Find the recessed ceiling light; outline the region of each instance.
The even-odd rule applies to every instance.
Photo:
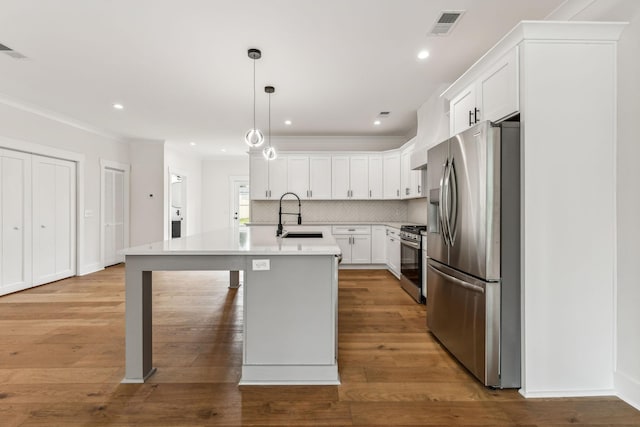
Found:
[[[427,50],[423,50],[419,52],[417,56],[419,60],[427,59],[425,58],[429,57],[429,52]]]
[[[285,120],[284,124],[288,126],[292,124],[292,121],[290,120]]]
[[[190,142],[189,144],[190,146],[194,146],[197,144],[194,142]]]
[[[113,106],[113,108],[119,110],[121,110],[125,107],[122,104],[118,103],[114,103]]]
[[[379,120],[377,120],[372,123],[377,126],[381,124],[381,121]]]

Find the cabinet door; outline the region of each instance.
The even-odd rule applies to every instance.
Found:
[[[0,150],[0,224],[1,228],[0,241],[0,295],[30,287],[31,283],[31,191],[31,155],[7,150]]]
[[[393,152],[383,156],[384,163],[383,168],[384,177],[383,182],[383,199],[400,199],[400,154],[397,150]]]
[[[33,180],[33,281],[35,285],[62,279],[75,274],[75,203],[76,199],[75,188],[75,163],[44,157],[32,156]]]
[[[371,242],[371,264],[387,264],[386,249],[386,243],[387,239],[386,228],[385,226],[381,226],[373,225],[372,227]]]
[[[370,199],[383,199],[383,159],[382,155],[370,155],[368,163],[368,173],[369,195]]]
[[[280,156],[274,160],[264,162],[268,163],[269,173],[269,198],[277,200],[285,193],[287,192],[287,178],[288,174],[287,165],[287,157],[283,156]]]
[[[371,235],[351,235],[351,262],[354,264],[371,264]]]
[[[269,165],[262,155],[250,155],[250,196],[252,200],[261,200],[268,199],[269,195],[268,191],[269,189]]]
[[[423,197],[427,194],[424,191],[424,180],[425,182],[424,175],[425,175],[423,170],[412,170],[410,174],[411,174],[411,191],[414,197]]]
[[[389,258],[389,266],[391,270],[395,273],[398,278],[401,273],[400,265],[401,261],[401,244],[398,236],[393,236],[390,238],[390,242],[389,251],[390,249]]]
[[[309,157],[301,155],[291,155],[287,157],[287,179],[288,183],[287,187],[287,191],[295,193],[302,199],[308,199],[310,186],[309,183]]]
[[[475,84],[472,84],[455,97],[450,103],[450,136],[453,136],[475,124],[476,95]]]
[[[414,196],[412,186],[411,174],[410,163],[410,157],[413,149],[406,149],[402,151],[401,156],[401,198],[406,199]]]
[[[351,251],[351,235],[334,235],[337,245],[339,246],[342,253],[342,264],[352,264]]]
[[[350,156],[350,179],[351,199],[369,199],[368,166],[368,155],[362,156]]]
[[[477,84],[478,98],[479,107],[482,120],[487,120],[496,121],[511,116],[519,111],[518,51],[517,46],[489,69],[479,80]]]
[[[349,156],[332,156],[332,199],[348,199],[350,196],[350,177]]]
[[[309,180],[310,198],[318,200],[326,200],[331,199],[332,195],[331,191],[332,187],[332,177],[331,156],[309,156]]]

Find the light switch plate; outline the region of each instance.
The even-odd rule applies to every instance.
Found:
[[[270,260],[268,259],[256,259],[252,260],[252,270],[257,271],[266,271],[270,270]]]

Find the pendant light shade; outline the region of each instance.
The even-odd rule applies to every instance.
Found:
[[[271,144],[271,94],[275,92],[275,88],[272,86],[266,86],[265,91],[268,95],[269,102],[268,107],[268,146],[263,149],[263,155],[267,161],[273,160],[277,158],[277,153],[275,149]]]
[[[264,135],[260,130],[256,128],[255,115],[256,104],[255,97],[255,61],[261,58],[261,50],[253,48],[248,50],[248,55],[253,61],[253,128],[248,131],[245,135],[245,142],[251,147],[257,147],[261,146],[264,142]]]

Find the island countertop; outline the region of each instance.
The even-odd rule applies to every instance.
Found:
[[[126,255],[340,255],[341,251],[331,233],[331,227],[323,226],[292,226],[288,225],[285,231],[315,231],[322,232],[323,238],[286,238],[276,237],[276,226],[224,228],[200,234],[192,235],[174,239],[151,243],[125,249],[121,252]]]

